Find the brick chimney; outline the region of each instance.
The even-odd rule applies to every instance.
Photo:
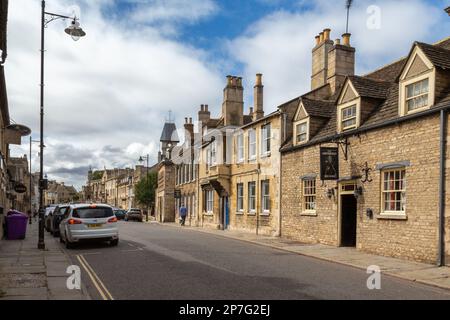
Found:
[[[208,105],[206,105],[202,104],[198,113],[198,121],[202,123],[202,127],[204,125],[206,125],[210,118],[210,113],[208,109]]]
[[[340,39],[336,39],[334,43],[330,38],[331,30],[327,28],[322,31],[319,35],[315,37],[316,44],[312,51],[312,66],[311,89],[313,90],[329,83],[331,88],[332,93],[336,92],[344,80],[347,75],[353,75],[355,67],[355,48],[351,47],[350,42],[350,34],[348,33],[342,35],[342,45]]]
[[[185,121],[184,127],[185,131],[185,137],[187,138],[189,134],[189,136],[191,144],[192,145],[193,145],[194,139],[194,126],[192,122],[192,118],[187,118],[186,116]]]
[[[315,89],[322,86],[327,83],[328,71],[328,53],[333,47],[333,42],[329,38],[330,33],[331,29],[326,29],[315,37],[316,44],[312,51],[312,67],[311,86],[311,90]]]
[[[224,89],[224,95],[222,107],[222,116],[224,120],[224,126],[243,126],[243,93],[242,78],[233,76],[227,76],[227,83]]]
[[[260,118],[264,117],[263,100],[263,89],[264,87],[262,83],[262,74],[256,74],[256,82],[254,88],[254,111],[252,114],[253,121],[260,119]]]
[[[350,38],[351,34],[347,33],[342,35],[342,45],[339,38],[335,43],[332,49],[329,53],[328,58],[328,76],[327,81],[330,85],[332,93],[336,92],[340,87],[343,83],[347,75],[354,75],[355,69],[355,48],[351,47],[350,42]]]

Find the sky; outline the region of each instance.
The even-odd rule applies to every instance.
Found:
[[[170,109],[178,129],[182,128],[185,116],[196,120],[200,104],[208,104],[214,118],[218,116],[227,75],[243,76],[246,114],[253,103],[252,92],[256,73],[263,73],[265,113],[273,112],[282,103],[307,92],[310,88],[311,66],[311,50],[314,45],[314,37],[325,28],[331,28],[331,39],[340,38],[345,31],[346,19],[345,0],[69,0],[47,0],[46,11],[71,16],[76,14],[87,36],[75,42],[63,32],[69,21],[57,20],[46,27],[45,90],[45,134],[44,171],[49,178],[75,185],[79,189],[85,182],[89,168],[135,167],[141,155],[149,154],[151,163],[156,163],[161,131]],[[414,41],[433,43],[450,35],[450,17],[442,10],[450,4],[449,0],[354,0],[349,19],[352,46],[356,48],[356,73],[361,75],[407,55]],[[5,68],[11,120],[31,127],[33,139],[39,140],[40,23],[40,0],[10,0],[8,31],[8,55]],[[12,157],[29,153],[29,137],[24,137],[22,146],[11,146]],[[38,171],[38,143],[32,143],[32,171]]]

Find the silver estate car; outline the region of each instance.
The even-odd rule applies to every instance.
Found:
[[[73,204],[65,213],[59,226],[60,232],[60,241],[66,244],[66,248],[72,248],[74,244],[84,240],[91,240],[110,241],[110,244],[114,246],[118,245],[119,238],[118,221],[111,206],[100,204]]]

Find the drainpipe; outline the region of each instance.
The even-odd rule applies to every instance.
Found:
[[[279,208],[278,213],[278,227],[276,235],[277,237],[281,237],[282,231],[282,203],[281,199],[282,191],[282,155],[283,154],[279,153],[280,158],[279,161],[279,171],[278,178],[279,176],[278,195],[278,199],[279,205],[278,203]],[[286,135],[287,117],[287,113],[285,112],[281,112],[282,117],[283,139],[281,140],[280,147],[286,140]]]
[[[445,241],[444,237],[445,231],[445,178],[446,171],[445,170],[446,146],[446,140],[447,114],[445,110],[441,110],[440,113],[440,166],[439,189],[439,227],[438,234],[439,232],[438,253],[438,266],[445,266]]]

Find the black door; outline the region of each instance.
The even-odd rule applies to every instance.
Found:
[[[356,198],[352,195],[342,195],[341,200],[341,246],[356,246],[356,230],[357,214],[356,216],[357,208],[357,203]]]

